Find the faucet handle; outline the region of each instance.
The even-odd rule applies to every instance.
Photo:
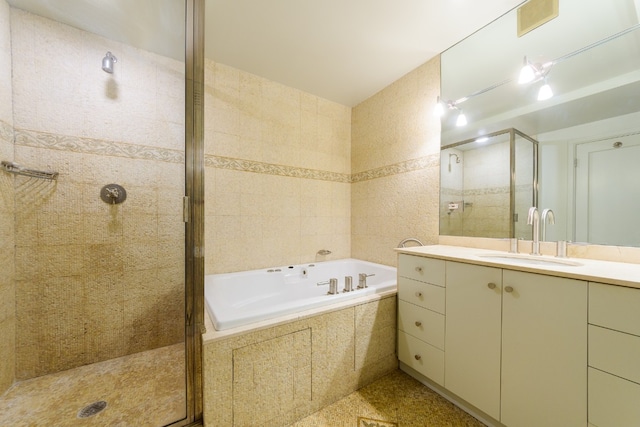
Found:
[[[366,273],[359,273],[359,280],[358,289],[367,288],[368,286],[366,282],[367,277],[375,276],[375,274],[371,274],[367,275]]]

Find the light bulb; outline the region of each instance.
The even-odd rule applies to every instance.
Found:
[[[434,115],[437,117],[441,117],[444,115],[445,111],[444,107],[442,102],[438,99],[438,101],[435,106],[434,111]]]
[[[549,99],[553,96],[553,92],[550,86],[547,82],[546,79],[543,84],[540,88],[538,93],[537,100],[541,101]]]
[[[535,71],[533,67],[529,62],[525,55],[523,63],[523,66],[520,72],[518,82],[520,84],[524,84],[532,82],[535,78]]]
[[[460,111],[456,121],[456,126],[459,127],[465,126],[467,125],[467,121],[466,117],[462,111]]]

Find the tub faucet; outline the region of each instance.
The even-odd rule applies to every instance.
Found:
[[[554,212],[550,209],[547,208],[542,211],[542,214],[540,219],[541,223],[541,241],[546,241],[546,228],[547,220],[548,218],[548,223],[551,225],[555,224],[555,217]]]
[[[539,234],[540,217],[538,211],[536,207],[531,207],[528,212],[527,225],[532,225],[533,227],[532,232],[533,236],[532,241],[533,239],[532,250],[531,255],[540,255],[539,248],[539,242],[540,232]]]
[[[367,275],[366,273],[359,273],[359,280],[358,287],[356,288],[361,289],[366,288],[368,287],[366,279],[371,276],[375,276],[375,274],[371,274]]]

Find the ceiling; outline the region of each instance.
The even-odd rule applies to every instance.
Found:
[[[322,0],[205,0],[206,57],[213,60],[347,106],[355,106],[402,76],[523,2],[523,0]],[[184,59],[184,0],[6,0],[13,6],[118,41],[180,60]]]

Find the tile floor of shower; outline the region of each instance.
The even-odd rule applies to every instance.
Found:
[[[185,381],[185,360],[184,343],[160,348],[18,382],[0,397],[0,426],[14,427],[23,426],[143,426],[156,427],[165,425],[185,417],[186,404]],[[85,406],[98,401],[107,401],[107,407],[102,411],[88,418],[78,418],[78,414]]]

